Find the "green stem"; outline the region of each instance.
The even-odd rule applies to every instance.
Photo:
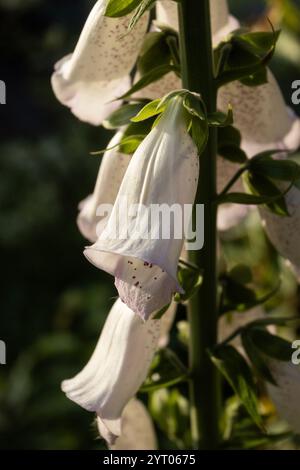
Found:
[[[217,301],[217,257],[216,253],[217,237],[216,228],[217,206],[214,202],[216,195],[216,170],[217,132],[215,128],[211,128],[207,147],[200,159],[200,178],[196,200],[196,204],[204,204],[205,210],[205,244],[203,249],[197,252],[190,252],[190,261],[198,266],[203,273],[203,282],[198,292],[191,300],[188,308],[190,324],[190,366],[191,372],[190,389],[191,411],[191,429],[194,448],[207,449],[217,449],[219,440],[219,408],[220,386],[217,370],[210,360],[207,351],[215,345],[217,341],[218,308]],[[209,113],[216,112],[216,99],[217,91],[213,74],[213,63],[210,21],[209,0],[181,0],[179,4],[180,40],[183,82],[183,87],[190,90],[201,94],[205,102]]]

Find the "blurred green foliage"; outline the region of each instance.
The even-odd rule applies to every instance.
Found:
[[[0,306],[1,310],[0,337],[7,344],[7,365],[0,368],[0,447],[4,449],[82,449],[100,446],[93,443],[96,433],[91,429],[92,416],[69,402],[60,390],[60,381],[79,371],[91,353],[115,293],[110,278],[87,263],[81,253],[86,243],[76,228],[77,204],[92,190],[100,159],[89,155],[90,151],[105,146],[107,138],[103,130],[80,123],[56,101],[50,86],[50,76],[55,62],[72,50],[80,29],[92,2],[69,0],[49,0],[5,1],[0,3],[1,25],[0,39],[1,61],[0,74],[7,86],[7,105],[0,108],[1,127],[0,154],[0,245],[2,266]]]
[[[85,242],[78,232],[76,225],[77,205],[92,190],[100,158],[90,156],[89,151],[105,147],[108,135],[103,129],[91,127],[76,120],[53,96],[49,79],[55,62],[72,50],[81,27],[93,0],[0,0],[1,29],[0,34],[0,79],[7,83],[7,106],[0,106],[0,246],[2,266],[0,305],[0,338],[7,343],[7,366],[0,366],[0,449],[82,449],[101,448],[92,425],[92,416],[67,400],[60,390],[60,381],[78,372],[93,350],[106,315],[116,294],[111,279],[85,261],[82,252]],[[278,272],[278,259],[267,242],[254,215],[246,224],[223,240],[224,252],[233,265],[242,261],[252,266],[256,280],[263,289],[273,285]],[[164,432],[165,438],[160,434],[162,447],[170,448],[188,446],[186,390],[169,389],[150,396],[151,409],[159,430]],[[299,34],[285,16],[284,21],[284,45],[280,47],[273,64],[290,105],[290,84],[300,76],[300,65],[290,53],[291,44],[299,46]],[[271,2],[234,0],[230,2],[233,12],[247,23],[251,23],[266,14]],[[294,309],[296,287],[293,278],[288,274],[276,301],[289,298],[284,307],[287,312]],[[173,328],[172,346],[183,357],[187,354],[175,337],[176,328]],[[159,410],[163,408],[164,418],[162,422]],[[251,249],[245,249],[251,241]]]

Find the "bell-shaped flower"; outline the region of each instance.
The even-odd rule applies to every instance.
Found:
[[[116,443],[110,446],[111,450],[157,450],[157,441],[154,426],[151,418],[145,406],[140,400],[133,398],[125,407],[122,417],[121,435],[116,441]]]
[[[160,320],[150,320],[145,323],[118,298],[108,316],[95,350],[88,363],[80,373],[73,378],[62,383],[62,390],[66,393],[67,397],[90,412],[96,412],[99,431],[109,444],[113,444],[116,438],[121,435],[121,417],[124,409],[130,399],[135,395],[145,379],[153,357],[158,345],[160,330]]]
[[[268,83],[255,87],[249,87],[244,85],[237,81],[231,83],[221,88],[218,95],[218,108],[226,113],[229,102],[233,108],[234,118],[234,124],[242,134],[243,140],[242,146],[250,158],[251,157],[263,151],[272,149],[287,150],[294,150],[298,148],[300,144],[300,121],[290,109],[286,105],[281,91],[272,73],[268,70]]]
[[[78,227],[84,237],[93,243],[96,241],[106,220],[105,205],[113,205],[119,190],[122,181],[130,161],[131,155],[121,153],[118,149],[117,145],[121,140],[123,135],[123,131],[118,131],[108,145],[108,149],[104,154],[101,162],[95,187],[93,194],[80,203],[79,207],[80,211],[77,220]],[[102,208],[103,213],[99,215],[98,210]]]
[[[95,266],[106,271],[115,277],[115,284],[122,300],[135,312],[145,319],[149,318],[151,313],[159,310],[170,302],[173,293],[182,291],[177,279],[177,265],[183,245],[185,230],[190,220],[190,209],[194,202],[197,188],[199,172],[199,162],[197,148],[187,131],[187,126],[183,112],[182,97],[178,96],[170,100],[167,108],[156,125],[144,140],[133,156],[124,177],[111,215],[104,230],[95,244],[85,250],[85,255]]]
[[[135,27],[128,33],[128,27],[130,15],[118,18],[112,18],[104,16],[107,5],[107,0],[98,0],[94,6],[86,22],[74,52],[64,58],[56,64],[54,73],[52,77],[52,86],[57,99],[72,110],[73,114],[82,120],[98,126],[108,115],[121,104],[117,101],[112,101],[127,91],[130,87],[130,73],[136,61],[147,27],[149,16],[146,12]]]
[[[228,8],[226,0],[210,0],[211,18],[212,41],[215,46],[228,34],[239,27],[238,21],[233,17],[229,15]],[[181,88],[181,79],[173,72],[169,72],[160,79],[148,85],[134,94],[134,97],[139,98],[149,98],[151,101],[166,95],[172,91]],[[178,18],[178,5],[175,1],[169,0],[161,0],[156,2],[156,26],[163,25],[179,31]],[[135,79],[136,81],[140,78],[138,74]]]
[[[272,359],[268,363],[272,377],[273,377],[277,385],[267,383],[267,390],[272,401],[273,402],[280,417],[288,423],[294,432],[300,434],[300,410],[299,406],[300,386],[300,366],[296,365],[291,362],[277,361]]]
[[[283,217],[275,214],[263,208],[258,209],[263,222],[263,225],[270,240],[280,254],[299,270],[300,266],[300,248],[299,250],[300,243],[300,191],[294,186],[285,196],[286,205],[290,216]]]

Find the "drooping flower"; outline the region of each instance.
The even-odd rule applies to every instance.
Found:
[[[291,362],[278,361],[271,359],[268,364],[273,378],[275,379],[277,386],[269,383],[267,385],[267,390],[275,406],[280,417],[285,420],[296,433],[300,433],[300,410],[299,406],[300,386],[300,366],[295,365]]]
[[[122,417],[121,435],[116,441],[116,443],[110,446],[111,450],[157,450],[157,441],[155,431],[152,420],[144,404],[138,399],[134,398],[125,407]]]
[[[115,276],[115,284],[122,299],[131,309],[146,320],[152,312],[159,310],[171,301],[172,294],[181,290],[177,280],[177,266],[184,239],[184,205],[193,205],[197,188],[199,172],[199,164],[196,146],[187,131],[183,113],[182,98],[178,96],[172,99],[157,125],[148,135],[133,155],[123,180],[111,215],[104,230],[95,244],[85,250],[85,256],[96,266]],[[116,221],[120,221],[120,216],[122,220],[119,224],[123,230],[121,235],[116,232]],[[170,218],[171,212],[177,220],[172,224]],[[160,210],[165,211],[166,217],[160,217]],[[124,210],[124,200],[129,211]]]
[[[119,18],[110,18],[104,16],[108,0],[98,0],[94,6],[87,20],[73,54],[68,55],[56,64],[54,73],[52,77],[52,86],[57,99],[72,110],[73,114],[82,120],[98,126],[108,115],[121,104],[117,101],[112,101],[130,89],[130,78],[129,74],[134,65],[138,55],[147,26],[149,17],[148,12],[143,16],[134,29],[128,33],[129,15]]]
[[[95,350],[88,363],[80,373],[73,378],[62,383],[62,390],[66,393],[67,397],[90,412],[96,412],[99,431],[104,439],[112,446],[116,438],[121,435],[121,419],[123,411],[128,402],[136,393],[145,379],[154,354],[157,348],[160,332],[160,320],[150,320],[145,323],[118,298],[108,316]]]
[[[294,186],[285,196],[286,205],[290,216],[283,217],[275,214],[263,208],[259,208],[260,215],[263,221],[263,225],[270,240],[280,254],[294,265],[298,270],[300,267],[300,251],[299,247],[300,243],[300,191]]]
[[[131,155],[121,153],[116,146],[121,140],[124,132],[118,131],[109,143],[108,148],[103,157],[101,162],[95,187],[93,194],[80,203],[80,212],[77,220],[78,226],[83,236],[90,241],[94,243],[97,239],[105,223],[106,219],[105,210],[102,216],[97,211],[101,205],[104,211],[104,205],[113,205],[119,190],[121,183],[130,161]]]
[[[220,89],[218,96],[218,107],[225,112],[229,103],[233,106],[234,126],[238,128],[242,136],[242,142],[241,146],[249,158],[266,150],[293,151],[297,150],[300,144],[300,119],[296,117],[292,110],[286,106],[282,93],[272,73],[268,70],[268,83],[257,87],[248,87],[238,82],[231,83]],[[281,254],[291,260],[296,255],[288,254],[291,250],[286,245],[292,245],[295,238],[295,232],[290,240],[288,234],[284,235],[285,227],[289,230],[295,222],[297,216],[293,215],[293,221],[278,217],[262,209],[260,211],[265,221],[266,229],[271,240]],[[218,224],[220,229],[225,230],[240,222],[249,211],[249,206],[240,207],[228,205],[219,211]],[[218,157],[218,188],[231,179],[237,170],[237,166]],[[287,206],[291,205],[291,211],[294,215],[298,204],[296,189],[293,197],[291,193],[287,199]],[[239,179],[233,190],[239,192],[243,191],[242,179]]]
[[[246,152],[250,158],[256,154],[265,150],[277,149],[282,150],[296,150],[300,144],[300,121],[290,109],[286,105],[280,89],[271,71],[268,71],[268,83],[254,87],[248,87],[236,81],[222,87],[218,95],[218,106],[220,110],[226,112],[229,102],[232,106],[234,115],[234,126],[238,128],[241,133],[243,138],[242,147]]]

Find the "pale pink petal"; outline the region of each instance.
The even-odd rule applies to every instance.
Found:
[[[73,114],[81,120],[94,125],[99,125],[114,111],[120,107],[121,101],[116,99],[130,89],[131,84],[131,80],[129,75],[110,81],[96,81],[86,82],[82,81],[66,82],[60,69],[53,74],[51,81],[53,90],[57,98],[61,103],[70,108]]]
[[[218,229],[219,230],[224,232],[233,228],[237,226],[244,221],[247,216],[250,210],[254,210],[252,206],[237,204],[224,204],[219,207],[218,212],[218,217],[217,221]]]
[[[134,398],[127,405],[124,410],[122,417],[122,428],[120,437],[117,439],[115,444],[109,447],[113,450],[157,450],[157,441],[154,426],[150,416],[146,408],[141,401]]]
[[[119,298],[111,309],[95,350],[90,360],[83,370],[75,378],[62,382],[62,390],[66,393],[67,397],[88,411],[96,412],[99,419],[98,423],[104,437],[112,444],[121,431],[121,417],[124,409],[129,400],[134,396],[146,378],[154,354],[157,348],[160,334],[160,320],[150,320],[145,323],[128,308]]]
[[[133,30],[128,33],[128,26],[131,15],[119,18],[109,18],[104,16],[107,0],[98,0],[94,6],[87,20],[73,54],[58,62],[52,78],[52,84],[55,95],[63,104],[71,108],[72,112],[81,120],[97,125],[101,123],[120,103],[110,103],[130,88],[130,80],[129,75],[137,59],[148,24],[149,14],[144,15]]]
[[[237,81],[231,83],[221,88],[218,95],[218,106],[220,110],[226,112],[229,103],[233,106],[234,124],[240,131],[245,141],[253,142],[256,144],[267,144],[281,142],[289,133],[294,125],[295,119],[288,110],[285,103],[280,89],[272,73],[268,71],[268,83],[255,87],[249,87],[244,85]]]
[[[300,433],[300,410],[299,406],[300,386],[300,365],[295,365],[291,362],[287,362],[272,360],[270,358],[269,363],[270,371],[276,382],[277,386],[267,383],[267,390],[277,410],[280,417],[286,421],[296,433]]]
[[[100,234],[107,217],[106,214],[101,217],[98,210],[105,205],[113,205],[119,190],[121,183],[130,161],[132,155],[122,154],[116,146],[121,140],[123,135],[123,131],[118,131],[107,146],[109,150],[106,151],[102,159],[99,170],[95,187],[93,194],[80,203],[79,207],[80,211],[77,221],[79,229],[85,238],[94,243]]]
[[[185,123],[182,116],[182,99],[176,98],[170,105],[158,124],[145,139],[133,156],[120,188],[113,211],[105,229],[95,244],[85,250],[85,255],[93,264],[115,276],[120,296],[132,310],[146,318],[154,311],[163,307],[171,301],[172,293],[182,291],[177,280],[177,265],[184,241],[183,209],[185,204],[192,205],[196,195],[199,171],[199,164],[196,146],[187,132]],[[160,215],[150,218],[151,231],[149,231],[149,214],[154,204],[157,209],[161,207],[177,215],[175,224],[168,223],[168,234],[162,235],[162,224]],[[127,217],[123,207],[124,199],[130,209],[135,205],[146,210]],[[116,236],[115,221],[121,220],[120,224],[125,233],[125,237]]]
[[[280,254],[292,263],[296,268],[300,269],[300,248],[299,250],[300,242],[300,191],[294,187],[288,193],[285,198],[290,217],[279,216],[266,209],[262,208],[259,209],[263,224],[263,225],[270,240]]]

